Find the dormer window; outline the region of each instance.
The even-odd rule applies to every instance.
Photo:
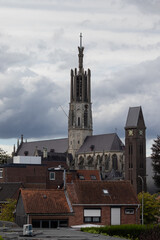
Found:
[[[91,175],[90,178],[91,176],[91,180],[97,180],[97,179],[95,175]]]
[[[109,195],[109,191],[107,189],[103,189],[104,196],[105,195]]]
[[[93,145],[91,145],[90,148],[91,151],[93,151],[95,146]]]
[[[84,176],[83,175],[79,175],[79,179],[81,180],[85,180]]]

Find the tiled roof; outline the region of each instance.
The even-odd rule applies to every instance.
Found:
[[[138,107],[130,107],[129,110],[126,123],[125,128],[128,128],[133,127],[133,128],[138,126],[138,122],[140,117],[141,117],[144,124],[145,127],[145,125],[144,121],[141,107],[140,106]]]
[[[87,152],[91,152],[96,151],[94,152],[112,151],[122,151],[124,146],[124,145],[120,139],[115,132],[111,134],[105,134],[99,135],[87,136],[83,144],[77,152],[78,154]]]
[[[94,180],[101,180],[101,178],[99,170],[73,170],[75,171],[71,171],[67,172],[66,177],[67,184],[68,183],[70,183],[76,180],[84,180],[82,181],[87,180],[85,181]],[[95,179],[91,179],[94,177],[95,177]],[[83,179],[82,177],[83,175]]]
[[[26,213],[48,214],[48,213],[52,214],[56,214],[69,213],[71,212],[69,207],[67,201],[64,190],[56,190],[32,189],[21,189],[21,194],[25,210]]]
[[[127,181],[76,181],[76,182],[68,184],[67,185],[67,191],[72,204],[124,204],[139,204],[137,197],[132,185]],[[109,194],[107,195],[103,193],[103,189],[107,190]]]
[[[18,195],[19,189],[20,188],[22,187],[22,183],[0,183],[0,201],[6,201],[8,199],[17,199]]]
[[[63,138],[65,139],[61,139],[45,140],[41,141],[27,142],[22,143],[18,152],[17,155],[23,156],[25,151],[28,151],[28,156],[33,156],[35,152],[36,148],[41,151],[43,152],[43,148],[47,148],[48,153],[52,148],[57,153],[65,153],[68,149],[68,138]]]
[[[96,180],[101,180],[100,174],[99,170],[77,170],[78,177],[79,176],[81,176],[79,175],[84,176],[84,180],[94,180],[90,177],[92,176],[95,176],[96,178]]]

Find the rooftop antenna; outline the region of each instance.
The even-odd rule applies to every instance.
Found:
[[[80,48],[82,48],[82,33],[80,33]]]

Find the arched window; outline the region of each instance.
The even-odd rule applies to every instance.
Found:
[[[78,117],[78,126],[80,126],[80,117]]]
[[[117,155],[115,154],[113,154],[112,159],[112,169],[117,170],[118,168]]]
[[[84,127],[87,127],[88,123],[88,113],[86,109],[84,112]]]
[[[79,169],[83,169],[84,163],[84,158],[81,156],[79,159],[78,163]]]
[[[109,170],[109,157],[106,153],[105,158],[105,169],[108,170]]]
[[[88,159],[88,166],[93,166],[93,157],[89,156],[88,155],[87,161]]]

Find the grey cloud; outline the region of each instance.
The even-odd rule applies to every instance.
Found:
[[[147,61],[133,67],[128,68],[122,71],[117,73],[110,78],[106,79],[99,85],[97,84],[93,89],[94,111],[99,113],[102,117],[102,118],[95,117],[96,128],[100,131],[104,129],[112,131],[116,128],[118,128],[120,132],[120,136],[124,138],[124,133],[123,129],[125,124],[128,108],[132,106],[142,106],[143,111],[147,128],[147,134],[148,138],[154,138],[159,132],[159,122],[160,116],[159,107],[160,97],[159,93],[160,85],[159,81],[160,77],[160,57],[152,61]],[[101,108],[102,104],[105,107]]]
[[[61,69],[68,69],[68,71],[71,67],[72,66],[77,66],[77,61],[75,64],[75,60],[79,60],[74,57],[76,56],[72,54],[68,51],[66,51],[62,49],[55,49],[54,52],[51,53],[50,52],[48,57],[49,61],[50,62],[56,64],[54,63],[58,63],[58,68]]]
[[[12,76],[12,83],[17,82],[19,83],[12,86],[12,90],[15,94],[8,94],[7,88],[9,87],[9,83],[6,87],[6,95],[0,98],[0,107],[1,113],[0,126],[1,138],[15,138],[23,133],[27,138],[35,137],[39,137],[59,135],[63,135],[66,131],[67,127],[66,128],[67,121],[64,117],[64,113],[58,109],[60,105],[64,103],[64,99],[60,94],[63,90],[55,84],[48,78],[43,78],[38,76],[32,77],[32,80],[30,84],[30,89],[26,89],[22,83],[21,79],[17,79],[13,74]],[[4,82],[0,79],[1,84]],[[38,80],[34,81],[36,77]],[[29,77],[30,76],[24,76]]]
[[[142,12],[148,14],[148,13],[152,14],[156,14],[159,15],[160,13],[160,1],[158,0],[133,0],[135,1],[131,0],[124,0],[124,2],[129,3],[129,4],[137,6]]]
[[[9,67],[14,66],[18,67],[23,65],[24,64],[29,63],[31,59],[30,59],[29,55],[22,53],[18,52],[14,52],[10,51],[9,47],[6,45],[1,45],[0,48],[0,71],[2,72],[6,71]]]

